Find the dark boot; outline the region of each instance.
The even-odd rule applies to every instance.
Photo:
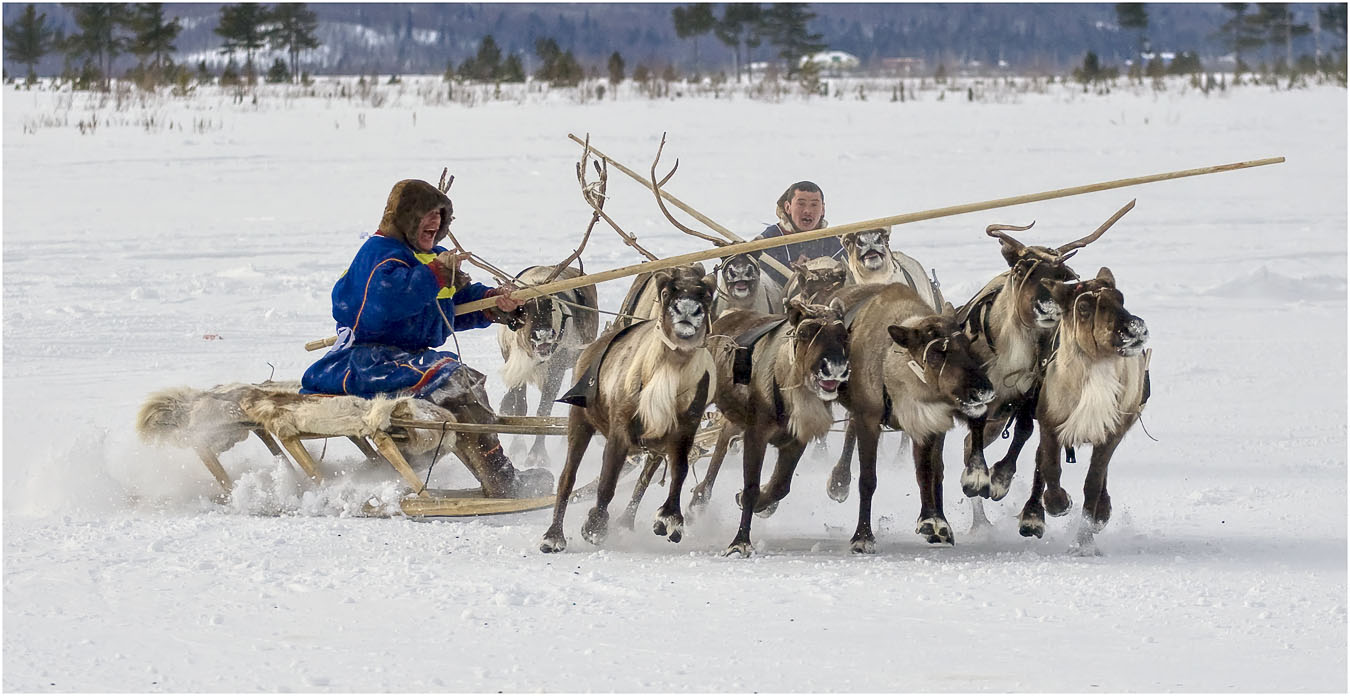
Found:
[[[458,433],[452,450],[480,482],[486,497],[499,498],[541,497],[552,494],[554,483],[553,475],[545,469],[517,470],[503,452],[498,436],[491,433],[478,434]],[[433,402],[451,412],[459,422],[491,424],[496,418],[487,403],[487,398],[482,386],[485,379],[481,374],[465,366],[460,366],[446,384],[429,396]]]

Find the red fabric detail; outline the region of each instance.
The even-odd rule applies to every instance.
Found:
[[[433,273],[440,287],[445,288],[452,287],[451,271],[441,264],[433,260],[432,262],[426,264]]]
[[[417,392],[430,381],[431,381],[440,370],[446,366],[456,362],[453,358],[448,357],[439,360],[430,367],[427,370],[420,380],[414,385],[407,389],[411,392]]]

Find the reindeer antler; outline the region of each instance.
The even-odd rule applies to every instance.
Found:
[[[603,168],[599,163],[595,165],[601,178],[599,185],[586,183],[584,176],[585,169],[584,164],[590,152],[589,139],[589,134],[584,144],[583,156],[582,161],[578,168],[578,179],[581,184],[583,198],[592,209],[595,215],[604,220],[621,238],[627,245],[631,246],[650,261],[657,261],[658,257],[646,250],[637,243],[636,237],[627,233],[606,213],[602,210],[604,202],[604,191],[607,185],[608,160],[602,157],[601,161],[605,162]]]
[[[678,167],[678,158],[669,173],[658,182],[656,178],[656,167],[660,159],[666,140],[666,133],[663,132],[662,138],[657,153],[650,170],[651,175],[652,189],[660,209],[669,222],[684,233],[709,242],[719,247],[725,246],[730,242],[726,240],[701,233],[686,226],[675,219],[666,206],[661,193],[661,188],[675,173]]]
[[[1066,255],[1066,253],[1083,247],[1101,237],[1105,231],[1126,214],[1134,207],[1137,199],[1132,199],[1091,234],[1080,239],[1058,247],[1056,251],[1064,260],[1073,254]]]
[[[442,194],[446,193],[453,183],[454,179],[453,175],[450,174],[447,181],[448,167],[444,167],[437,188]]]
[[[992,224],[986,227],[986,235],[997,238],[1019,247],[1027,246],[1009,235],[1001,233],[1004,231],[1025,231],[1031,229],[1035,223],[1034,221],[1026,226],[1020,226],[1001,224]]]
[[[606,200],[607,178],[608,172],[607,161],[603,167],[600,162],[593,162],[600,180],[587,184],[586,179],[586,164],[591,152],[588,133],[581,160],[576,164],[576,171],[583,197],[593,209],[592,217],[584,233],[580,244],[567,258],[563,260],[543,282],[545,284],[553,281],[573,261],[580,257],[597,222],[601,219],[603,206]]]

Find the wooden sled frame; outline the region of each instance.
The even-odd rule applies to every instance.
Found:
[[[323,476],[315,460],[301,442],[305,440],[347,437],[369,461],[385,461],[410,485],[410,492],[399,500],[403,515],[414,518],[482,516],[530,511],[553,507],[556,495],[528,498],[487,498],[481,488],[463,489],[430,489],[416,474],[398,443],[407,439],[408,431],[417,429],[450,432],[544,435],[566,435],[566,417],[499,416],[495,423],[479,424],[392,418],[388,430],[375,432],[370,437],[307,433],[282,438],[255,423],[242,423],[265,445],[271,454],[294,464],[316,485],[323,483]],[[694,460],[711,455],[721,428],[721,415],[714,413],[704,418],[707,422],[697,435],[693,455]],[[195,451],[228,497],[235,485],[218,459],[218,453],[199,445]],[[594,492],[598,485],[598,479],[573,491],[571,501],[575,502]],[[371,516],[386,515],[380,507],[367,504],[362,511]],[[625,472],[637,469],[635,455],[624,465]]]
[[[368,460],[386,462],[409,484],[411,492],[398,501],[402,512],[412,518],[478,516],[529,511],[552,507],[556,496],[525,498],[487,498],[481,488],[452,490],[428,488],[416,474],[398,443],[407,439],[408,430],[420,429],[448,432],[565,435],[565,417],[500,417],[495,424],[477,424],[392,418],[388,430],[376,431],[369,437],[306,433],[281,438],[255,422],[242,424],[261,440],[273,456],[292,462],[315,484],[323,483],[323,476],[315,460],[302,444],[303,440],[347,437]],[[233,491],[233,482],[219,461],[218,453],[199,445],[195,451],[228,496]],[[379,516],[384,514],[380,507],[366,504],[364,514]]]

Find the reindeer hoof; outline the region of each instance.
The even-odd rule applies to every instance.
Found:
[[[632,531],[635,527],[636,509],[629,510],[625,510],[615,521],[615,524],[626,530]]]
[[[916,526],[916,534],[925,537],[929,544],[941,544],[954,545],[954,538],[950,528],[945,519],[937,517],[922,518]]]
[[[851,472],[847,469],[841,469],[836,467],[832,472],[827,484],[827,493],[828,497],[836,502],[842,503],[846,501],[850,495],[851,477]]]
[[[540,544],[540,551],[544,553],[562,553],[566,548],[566,539],[560,535],[556,536],[549,535],[545,535]]]
[[[970,467],[963,470],[961,478],[962,491],[968,497],[990,497],[990,479],[988,469],[981,467]]]
[[[876,548],[875,539],[871,537],[854,538],[851,543],[851,551],[856,554],[876,554]]]
[[[1004,467],[1001,462],[993,468],[990,476],[989,493],[988,497],[994,501],[1002,500],[1008,493],[1010,489],[1014,471],[1011,467]]]
[[[584,540],[594,545],[600,545],[607,535],[607,529],[609,517],[608,512],[597,508],[592,508],[586,521],[581,528],[581,533]]]
[[[680,542],[682,538],[683,524],[683,517],[677,513],[673,514],[667,513],[662,513],[657,516],[653,524],[653,532],[659,536],[665,536],[670,541],[674,543]]]
[[[758,505],[755,511],[755,515],[762,518],[767,518],[773,515],[778,507],[780,501],[773,501],[763,505]]]
[[[743,558],[749,558],[753,553],[753,547],[747,539],[746,541],[735,541],[729,545],[722,555],[724,557],[729,557],[733,555],[738,555]]]
[[[1073,504],[1068,492],[1061,488],[1053,491],[1047,489],[1043,495],[1043,503],[1046,512],[1052,516],[1058,517],[1067,514]]]
[[[1102,555],[1100,551],[1097,547],[1091,533],[1084,535],[1080,535],[1073,545],[1066,551],[1068,555],[1076,557],[1097,557]]]
[[[1084,513],[1085,523],[1090,525],[1092,532],[1097,533],[1102,531],[1106,526],[1109,521],[1111,514],[1111,504],[1109,496],[1102,494],[1090,509],[1085,505]]]
[[[1043,515],[1038,512],[1030,512],[1024,510],[1019,517],[1019,534],[1025,537],[1030,537],[1043,538],[1045,527],[1045,521]]]

